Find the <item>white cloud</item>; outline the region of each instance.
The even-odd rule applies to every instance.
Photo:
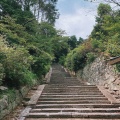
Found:
[[[84,8],[86,9],[82,8],[76,8],[74,14],[73,13],[65,14],[61,14],[59,19],[58,19],[56,23],[56,27],[57,29],[61,29],[65,30],[68,36],[75,35],[76,35],[78,39],[78,37],[87,38],[88,34],[89,36],[91,32],[93,28],[93,27],[95,24],[95,18],[96,12],[88,12],[91,10]]]

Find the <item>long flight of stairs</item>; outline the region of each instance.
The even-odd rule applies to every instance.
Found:
[[[46,85],[36,105],[32,107],[32,108],[28,115],[27,116],[26,120],[37,120],[35,119],[43,120],[47,120],[47,118],[51,118],[55,120],[64,118],[70,118],[77,119],[75,118],[84,119],[117,119],[119,120],[120,118],[120,105],[118,104],[111,104],[111,102],[103,95],[101,91],[99,91],[98,87],[94,85],[86,85],[82,82],[76,79],[78,78],[74,77],[70,77],[70,74],[64,71],[64,69],[59,65],[53,65],[53,69],[51,77],[50,83]]]

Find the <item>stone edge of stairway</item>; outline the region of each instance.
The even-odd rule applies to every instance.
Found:
[[[120,101],[119,101],[107,91],[104,87],[105,86],[101,86],[97,85],[98,88],[103,94],[111,103],[112,104],[120,104]]]
[[[25,118],[28,114],[29,112],[32,108],[32,106],[36,104],[39,98],[40,97],[45,86],[44,83],[43,85],[39,85],[36,91],[33,95],[32,97],[31,95],[31,98],[28,102],[28,106],[22,111],[18,118],[18,120],[25,120]]]

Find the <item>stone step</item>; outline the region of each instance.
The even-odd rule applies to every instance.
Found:
[[[120,118],[120,112],[116,113],[111,113],[113,112],[109,113],[101,113],[97,112],[91,113],[93,112],[89,113],[85,113],[71,112],[61,112],[59,113],[29,113],[27,117],[28,118],[105,118],[103,119],[107,118],[105,119],[115,118],[113,119],[117,118],[116,119]]]
[[[80,81],[76,78],[68,78],[68,80],[65,76],[64,79],[64,80],[69,81],[77,81],[83,83]]]
[[[107,100],[76,100],[72,101],[74,100],[70,101],[72,100],[66,101],[40,101],[40,100],[36,103],[39,104],[83,104],[87,103],[85,104],[92,103],[102,103],[100,104],[104,103],[109,104],[111,103]]]
[[[92,104],[88,103],[90,104],[86,103],[88,104],[39,104],[35,105],[35,108],[72,108],[70,107],[77,108],[117,108],[120,106],[117,104],[113,104],[115,105],[111,104],[106,104],[96,103],[98,104],[94,103]]]
[[[97,94],[101,93],[102,94],[100,91],[96,91],[90,90],[88,91],[84,90],[86,91],[82,90],[77,90],[79,91],[75,90],[48,90],[50,91],[45,90],[41,93],[52,93],[50,94],[55,93],[70,93],[68,92],[73,93],[86,93],[84,94],[89,93],[87,94],[92,93],[99,93]]]
[[[44,91],[62,91],[60,90],[65,91],[89,91],[89,90],[94,91],[98,91],[100,90],[95,88],[93,89],[89,88],[91,89],[87,88],[89,89],[85,88],[84,89],[82,88],[45,88]]]
[[[81,83],[79,87],[72,84],[72,85],[67,84],[69,85],[65,84],[59,84],[59,85],[58,87],[56,83],[56,87],[55,85],[47,86],[46,85],[46,89],[79,89],[77,90],[82,89],[93,89],[100,90],[95,86],[88,86],[84,85],[86,86],[82,85],[81,87]]]
[[[60,100],[59,101],[65,100],[66,101],[71,100],[75,101],[73,100],[109,100],[107,98],[103,97],[73,97],[59,98],[48,98],[40,97],[39,100],[48,101],[52,100],[56,101]]]
[[[63,81],[62,84],[60,80],[59,81],[53,81],[49,84],[52,84],[54,82],[54,84],[67,85],[71,86],[75,86],[76,84],[79,85],[84,85],[82,83],[78,82],[74,83],[76,82]]]
[[[61,74],[59,75],[55,75],[51,77],[51,81],[59,81],[57,80],[60,79],[62,80],[60,81],[76,81],[82,83],[82,82],[76,79],[67,79],[63,76]],[[58,79],[57,79],[55,78],[59,78]]]
[[[84,85],[80,83],[74,83],[62,82],[64,83],[58,82],[57,81],[53,83],[63,85],[75,86],[76,84],[79,85]],[[52,84],[52,83],[53,82],[49,83]]]
[[[68,90],[69,91],[70,90],[75,91],[73,90],[84,91],[90,91],[88,90],[95,91],[99,91],[99,89],[95,88],[88,88],[90,87],[86,88],[87,87],[83,88],[85,87],[79,88],[69,88],[65,87],[67,88],[61,87],[62,88],[58,87],[56,88],[54,87],[50,88],[44,88],[44,90],[49,90],[47,91],[52,90],[57,90],[55,91],[60,90]]]
[[[73,89],[78,90],[100,90],[96,87],[89,86],[91,87],[84,86],[78,87],[73,86],[73,87],[66,86],[62,85],[64,86],[50,86],[52,87],[46,86],[45,89],[48,90],[62,90],[60,89],[67,90],[75,90]]]
[[[65,92],[70,92],[68,91],[73,92],[102,92],[97,89],[82,89],[84,88],[80,89],[47,89],[45,88],[43,92],[62,92],[60,91]]]
[[[58,112],[56,113],[61,112],[78,112],[85,113],[88,112],[86,113],[95,112],[106,112],[104,113],[108,112],[106,113],[110,112],[114,112],[112,113],[117,112],[115,113],[120,112],[120,109],[118,108],[65,108],[61,109],[57,108],[45,108],[41,109],[33,109],[29,112],[33,113],[37,112],[36,113],[44,112],[48,112],[52,113],[53,111],[54,113]]]
[[[64,97],[65,98],[74,97],[72,98],[77,97],[104,97],[104,95],[74,95],[76,94],[70,95],[43,95],[42,93],[41,98],[43,97],[46,98],[44,97],[51,98],[57,98],[55,97],[59,98],[63,98]]]
[[[57,87],[60,86],[58,87],[62,86],[75,87],[81,87],[85,86],[83,87],[87,86],[85,87],[96,87],[97,89],[97,86],[93,85],[88,85],[84,84],[83,86],[82,85],[78,86],[80,85],[71,86],[67,85],[62,84],[64,85],[60,84],[56,84],[52,83],[54,84],[49,84],[45,86],[53,87]]]
[[[84,118],[27,118],[24,120],[94,120],[96,119]],[[106,120],[106,119],[100,118],[98,119],[97,117],[97,120]],[[109,119],[111,118],[107,119],[107,120],[120,120],[120,119]]]
[[[72,120],[78,120],[87,119],[91,120],[95,119],[99,120],[98,119],[104,120],[102,119],[115,119],[113,120],[118,119],[120,120],[120,104],[110,104],[112,103],[107,100],[109,99],[105,97],[101,91],[99,91],[98,87],[94,85],[86,85],[82,82],[81,82],[75,77],[70,77],[70,75],[69,73],[65,73],[65,70],[59,65],[54,64],[53,69],[49,85],[46,85],[39,99],[38,100],[36,105],[32,106],[32,108],[31,110],[28,114],[26,120],[52,120],[61,120],[63,117],[63,119]]]
[[[65,87],[61,87],[57,86],[59,87],[53,87],[49,88],[51,87],[46,87],[45,90],[80,90],[84,87],[79,88],[81,87],[78,88],[76,87],[72,87],[72,88],[65,86],[67,87],[63,86]],[[84,90],[90,90],[88,89],[93,90],[100,90],[96,87],[93,88],[87,87],[85,85]]]
[[[102,93],[100,92],[76,92],[78,93],[74,92],[68,92],[54,93],[48,93],[50,92],[46,93],[43,92],[42,95],[102,95]]]

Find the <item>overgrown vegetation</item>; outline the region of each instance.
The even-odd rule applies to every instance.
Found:
[[[44,76],[48,71],[52,62],[58,62],[61,64],[66,66],[69,70],[77,72],[78,70],[83,68],[87,64],[93,62],[96,57],[102,54],[106,57],[114,57],[120,55],[120,10],[112,10],[108,4],[100,4],[98,8],[98,14],[96,18],[96,24],[91,34],[87,40],[84,40],[80,37],[78,41],[75,36],[67,37],[63,37],[64,31],[58,30],[54,27],[54,23],[59,16],[58,10],[56,8],[57,0],[19,0],[1,0],[0,3],[0,35],[0,85],[4,85],[9,87],[20,88],[21,86],[28,85],[30,86],[34,84]],[[118,67],[119,70],[119,64]]]
[[[120,63],[118,64],[116,64],[117,71],[120,72]]]
[[[14,88],[18,89],[22,86],[26,85],[31,86],[39,81],[39,82],[43,82],[41,80],[49,70],[52,62],[58,62],[63,65],[64,65],[65,60],[66,56],[69,52],[71,50],[75,48],[84,41],[81,37],[78,42],[75,36],[67,37],[63,37],[64,31],[60,30],[56,30],[54,26],[56,20],[59,16],[59,12],[56,8],[57,0],[1,0],[0,3],[0,16],[1,14],[0,21],[0,85],[2,85],[6,86],[10,88]]]
[[[93,31],[92,31],[90,36],[89,36],[88,40],[84,41],[84,43],[71,51],[67,56],[66,60],[65,65],[69,70],[77,72],[80,68],[81,70],[85,65],[90,63],[93,62],[96,57],[102,54],[103,56],[104,54],[105,58],[113,57],[118,56],[120,55],[120,10],[112,10],[110,6],[111,5],[101,3],[98,8],[97,14],[98,12],[98,14],[96,18],[96,24],[94,27]],[[118,71],[120,68],[119,63],[117,66]]]
[[[58,36],[57,30],[54,27],[55,20],[58,18],[59,14],[56,8],[56,6],[57,0],[51,1],[53,0],[46,0],[48,1],[40,0],[42,1],[36,0],[20,0],[22,1],[14,0],[1,0],[0,3],[0,16],[1,14],[0,21],[0,74],[0,85],[4,85],[8,87],[17,88],[26,85],[30,86],[34,84],[39,80],[47,73],[54,58],[54,54],[55,54],[54,50],[52,47],[54,43],[51,42],[53,38],[57,38]],[[61,39],[62,41],[62,37],[60,35]],[[34,8],[34,13],[33,11]],[[57,40],[55,41],[58,42]]]

